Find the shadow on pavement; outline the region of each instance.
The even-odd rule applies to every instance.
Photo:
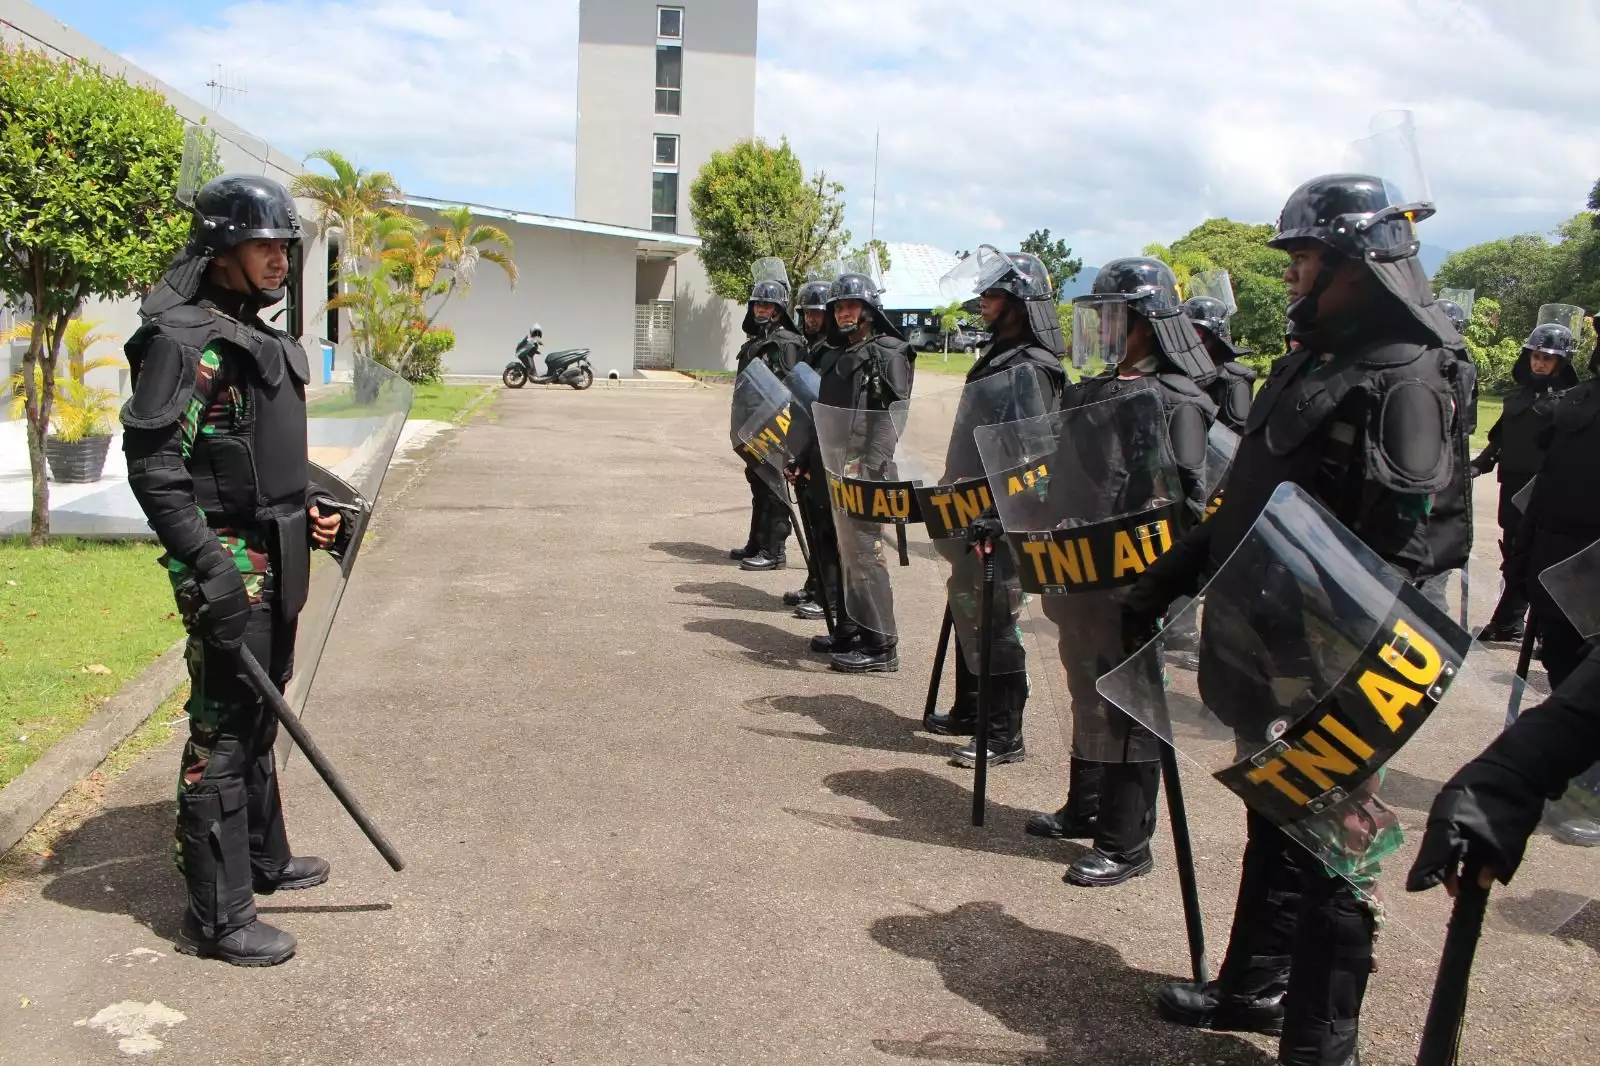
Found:
[[[971,804],[970,779],[959,784],[923,770],[900,768],[881,771],[868,770],[844,771],[828,775],[822,783],[835,794],[871,804],[888,815],[888,819],[866,818],[788,808],[786,812],[816,824],[892,839],[911,841],[982,853],[1026,858],[1065,866],[1084,854],[1086,847],[1076,842],[1048,841],[1026,835],[1023,826],[1034,812],[995,802],[991,788],[984,828],[970,825]]]
[[[872,1046],[885,1054],[916,1060],[1049,1066],[1092,1063],[1107,1066],[1146,1066],[1153,1063],[1203,1063],[1221,1066],[1268,1066],[1273,1057],[1241,1037],[1173,1026],[1157,1017],[1153,1004],[1157,985],[1172,978],[1129,967],[1114,949],[1094,941],[1029,926],[994,902],[968,902],[946,912],[886,917],[874,922],[869,933],[878,944],[902,956],[932,962],[947,988],[994,1018],[1020,1037],[1013,1039],[935,1031],[914,1039],[876,1039]]]
[[[827,731],[822,734],[748,726],[742,728],[764,736],[948,758],[967,738],[948,738],[943,744],[920,732],[920,722],[903,718],[887,707],[847,695],[829,694],[810,696],[768,696],[746,703],[755,713],[767,715],[777,713],[802,715],[811,719]]]
[[[164,939],[174,939],[188,899],[171,856],[176,805],[171,801],[105,809],[59,839],[40,873],[51,879],[42,892],[44,899],[80,910],[110,914],[126,914]]]
[[[697,601],[678,601],[692,607],[713,607],[735,610],[790,613],[793,609],[783,604],[780,595],[735,582],[695,582],[674,585],[674,591],[685,595],[703,597]]]
[[[710,565],[720,565],[737,570],[738,562],[728,557],[727,550],[696,542],[665,542],[659,541],[648,544],[649,549],[686,561]]]
[[[682,628],[687,632],[711,634],[743,649],[740,655],[758,665],[808,672],[827,669],[826,657],[811,655],[808,650],[808,638],[768,624],[737,619],[702,619],[685,623]]]

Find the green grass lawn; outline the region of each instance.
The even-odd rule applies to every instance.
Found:
[[[0,787],[9,782],[57,741],[75,729],[100,708],[102,702],[182,636],[165,571],[155,564],[161,549],[152,543],[56,541],[43,548],[29,549],[22,539],[0,540]]]
[[[1482,395],[1479,399],[1477,409],[1477,431],[1471,439],[1472,452],[1475,457],[1486,445],[1488,432],[1502,415],[1503,397]]]
[[[484,401],[482,406],[473,407],[486,394],[492,396],[498,395],[499,386],[471,385],[450,385],[434,383],[417,386],[415,398],[409,417],[413,419],[447,421],[459,423],[493,403],[492,399]]]
[[[409,419],[460,422],[468,417],[469,409],[475,411],[474,404],[487,394],[499,391],[497,386],[483,385],[453,385],[432,383],[415,386]],[[346,388],[313,400],[307,405],[308,416],[318,418],[360,417],[376,409],[380,411],[393,409],[394,403],[381,393],[377,403],[370,405],[358,405],[354,390]]]

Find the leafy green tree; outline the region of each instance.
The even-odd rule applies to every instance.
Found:
[[[1474,289],[1479,300],[1488,297],[1499,305],[1498,334],[1521,341],[1534,326],[1539,305],[1548,301],[1558,282],[1557,273],[1559,256],[1549,241],[1537,234],[1520,234],[1512,237],[1481,243],[1450,255],[1435,274],[1435,286]]]
[[[856,249],[851,250],[846,258],[857,258],[865,260],[874,255],[881,270],[886,271],[892,269],[891,259],[887,244],[882,239],[872,239]]]
[[[1520,340],[1501,335],[1500,324],[1502,314],[1501,305],[1494,297],[1478,296],[1475,300],[1470,318],[1463,335],[1468,351],[1477,368],[1480,392],[1491,393],[1503,391],[1512,385],[1511,373],[1521,348]]]
[[[0,291],[29,299],[35,323],[23,363],[24,411],[33,487],[30,544],[41,544],[49,534],[48,481],[43,444],[50,429],[59,354],[72,317],[89,297],[113,298],[146,292],[187,238],[190,220],[174,199],[183,152],[184,122],[160,93],[71,59],[56,60],[36,51],[0,45]]]
[[[1064,239],[1051,240],[1050,229],[1034,230],[1021,244],[1020,251],[1037,256],[1046,268],[1053,283],[1055,298],[1059,301],[1065,286],[1079,274],[1083,266],[1082,258],[1074,258]]]
[[[807,180],[800,161],[784,138],[776,147],[757,137],[713,154],[690,186],[690,212],[702,244],[697,253],[706,269],[714,291],[725,299],[746,300],[750,285],[749,265],[758,258],[776,256],[784,261],[791,280],[801,279],[846,248],[851,235],[844,227],[843,186],[819,172]]]
[[[1230,324],[1234,340],[1251,348],[1254,354],[1248,361],[1261,368],[1285,352],[1284,338],[1288,288],[1281,277],[1290,260],[1287,254],[1267,246],[1276,231],[1271,224],[1249,224],[1223,218],[1207,220],[1171,245],[1172,261],[1201,269],[1223,269],[1229,272],[1238,308]],[[1213,266],[1195,266],[1206,262]]]

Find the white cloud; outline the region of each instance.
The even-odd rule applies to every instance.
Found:
[[[1425,241],[1452,248],[1507,233],[1545,229],[1579,209],[1600,168],[1592,115],[1600,114],[1600,9],[1589,0],[1549,0],[1533,9],[1517,0],[1240,0],[1181,8],[1061,0],[762,0],[757,125],[763,136],[786,134],[809,167],[821,167],[848,186],[850,227],[864,238],[870,210],[874,129],[882,129],[878,235],[965,248],[986,240],[1013,244],[1033,228],[1048,226],[1093,263],[1180,235],[1210,214],[1268,222],[1301,179],[1345,165],[1345,151],[1377,110],[1414,109],[1439,216],[1422,227]],[[133,52],[132,59],[200,99],[217,60],[247,79],[250,93],[225,105],[228,115],[291,153],[332,145],[368,166],[392,169],[416,192],[561,213],[569,212],[576,124],[576,0],[342,0],[254,0],[221,10],[211,25],[179,28]],[[286,43],[241,50],[238,41]]]

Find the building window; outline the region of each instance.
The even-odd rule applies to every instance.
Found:
[[[658,7],[658,38],[671,41],[681,41],[682,35],[683,9],[678,7],[664,7]]]
[[[682,61],[682,45],[658,45],[656,54],[655,113],[663,115],[681,115]]]
[[[677,232],[678,174],[673,171],[658,171],[653,174],[652,191],[652,230],[658,232],[673,233]]]
[[[656,134],[654,138],[655,150],[654,164],[659,167],[676,167],[678,163],[678,150],[679,138],[675,135]]]

